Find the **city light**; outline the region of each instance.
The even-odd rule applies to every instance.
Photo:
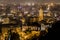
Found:
[[[58,21],[60,21],[60,14],[59,9],[60,11],[60,5],[59,4],[51,3],[52,2],[48,3],[47,2],[45,3],[41,3],[43,4],[36,2],[32,2],[34,1],[30,2],[32,1],[29,2],[17,3],[14,2],[10,4],[11,3],[4,5],[5,4],[0,4],[0,30],[3,32],[0,32],[0,36],[1,34],[0,39],[1,40],[6,40],[10,39],[8,40],[12,39],[16,40],[14,39],[19,40],[32,40],[36,38],[36,40],[39,40],[40,35],[41,36],[45,36],[48,32],[51,27],[52,29],[52,24],[53,24]],[[14,36],[11,38],[9,37]],[[15,36],[16,38],[14,38]],[[17,36],[18,36],[19,37],[17,37]]]

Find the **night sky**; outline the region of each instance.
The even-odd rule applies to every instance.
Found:
[[[48,3],[46,2],[50,3],[48,2],[60,3],[60,0],[0,0],[0,3],[14,3],[12,2],[16,3],[20,3],[23,2],[21,3],[28,2],[33,2],[44,3]]]

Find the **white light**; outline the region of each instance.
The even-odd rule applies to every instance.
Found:
[[[51,9],[50,8],[50,5],[49,4],[47,10]]]
[[[33,6],[36,4],[32,3],[32,7]]]
[[[7,14],[8,16],[13,14]]]
[[[55,15],[56,18],[57,16],[57,14],[53,14]]]
[[[6,15],[4,12],[3,15]]]
[[[48,6],[47,10],[51,9],[49,8]]]
[[[32,3],[28,3],[29,7],[31,4]]]
[[[54,4],[52,3],[49,5],[54,6]]]
[[[27,14],[28,12],[29,11],[25,11],[24,14]]]
[[[45,25],[43,24],[41,24],[41,31],[44,30],[45,30]]]
[[[48,12],[48,10],[44,10],[44,12]]]

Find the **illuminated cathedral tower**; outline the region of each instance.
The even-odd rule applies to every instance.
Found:
[[[39,13],[39,21],[42,21],[43,19],[43,10],[44,9],[40,8]]]

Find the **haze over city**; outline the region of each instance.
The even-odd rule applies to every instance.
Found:
[[[19,3],[30,2],[42,3],[50,3],[51,2],[56,3],[60,3],[60,0],[0,0],[0,3]]]

